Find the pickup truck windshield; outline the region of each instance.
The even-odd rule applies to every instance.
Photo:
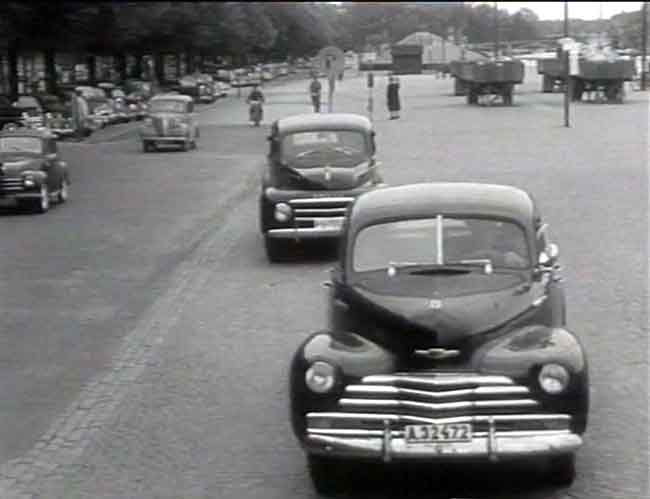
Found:
[[[374,225],[362,229],[356,237],[353,253],[353,267],[356,272],[362,272],[386,269],[396,266],[393,262],[408,262],[408,265],[400,265],[416,271],[420,266],[465,264],[468,262],[489,260],[494,268],[527,268],[530,264],[528,245],[523,230],[515,224],[498,220],[461,218],[441,218],[442,225],[441,240],[439,242],[438,218],[405,220]]]
[[[357,164],[368,156],[368,148],[365,136],[361,132],[344,130],[343,131],[330,130],[326,131],[316,131],[300,132],[288,135],[282,140],[282,160],[294,166],[300,168],[305,168],[323,166],[324,161],[333,166],[353,166]]]

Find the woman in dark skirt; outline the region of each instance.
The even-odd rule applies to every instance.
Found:
[[[389,77],[389,82],[387,86],[387,106],[389,110],[390,115],[390,119],[398,119],[399,117],[400,106],[399,91],[399,81],[397,76],[391,75]]]

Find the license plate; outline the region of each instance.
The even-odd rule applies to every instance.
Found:
[[[343,217],[335,217],[333,218],[321,218],[315,219],[314,224],[315,228],[321,229],[332,230],[337,230],[341,229],[343,221]]]
[[[407,425],[404,431],[406,444],[432,443],[443,442],[470,442],[472,438],[472,428],[470,424],[444,424],[434,425]]]

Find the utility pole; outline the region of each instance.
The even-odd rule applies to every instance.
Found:
[[[495,10],[494,19],[495,39],[494,50],[494,54],[495,60],[498,56],[499,52],[499,33],[498,10],[498,2],[494,2],[494,12]]]
[[[644,0],[642,8],[642,17],[643,15],[642,24],[642,58],[641,81],[641,90],[644,91],[646,90],[647,67],[647,40],[648,36],[647,25],[647,20],[648,14],[647,10],[648,2]]]
[[[564,101],[564,127],[570,127],[569,113],[570,93],[572,85],[571,84],[569,52],[569,51],[568,49],[564,51],[565,86]],[[568,1],[564,0],[564,34],[565,40],[569,35]]]

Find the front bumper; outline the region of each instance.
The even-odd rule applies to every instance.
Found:
[[[182,135],[176,136],[165,136],[141,134],[141,140],[159,143],[173,143],[175,144],[188,141],[187,136]]]
[[[269,238],[280,239],[311,239],[334,238],[340,237],[342,230],[339,228],[321,228],[306,227],[302,228],[283,228],[271,229],[266,232]]]
[[[313,430],[308,433],[304,443],[305,450],[311,454],[329,456],[389,461],[394,460],[410,460],[414,459],[441,460],[467,459],[496,461],[504,459],[551,456],[575,452],[582,444],[582,437],[567,430],[556,430],[505,432],[497,433],[492,425],[487,434],[475,434],[470,442],[452,442],[425,444],[407,444],[402,432],[391,430],[388,423],[383,430],[356,431],[348,436],[327,434],[327,430]]]

